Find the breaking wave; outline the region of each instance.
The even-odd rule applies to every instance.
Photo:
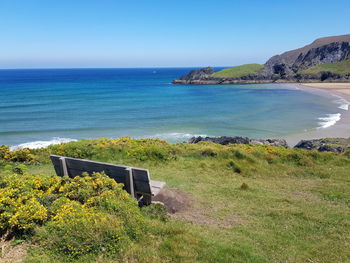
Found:
[[[77,141],[76,139],[64,138],[55,137],[48,141],[36,141],[24,143],[10,147],[10,150],[17,150],[25,148],[33,149],[44,148],[48,147],[49,145],[53,145],[57,144],[70,142],[73,141]]]
[[[326,128],[330,127],[334,125],[341,119],[341,114],[339,113],[335,113],[337,114],[327,114],[327,116],[325,117],[321,117],[317,119],[321,121],[318,124],[321,126],[317,128]]]
[[[345,111],[349,110],[349,108],[350,102],[339,96],[335,95],[334,96],[338,98],[338,99],[334,101],[334,102],[338,104],[338,108],[343,110],[347,110]]]
[[[187,140],[193,137],[197,137],[200,136],[205,137],[209,136],[204,134],[200,134],[182,133],[175,132],[171,133],[161,133],[153,135],[148,137],[155,138],[159,138],[164,140],[175,141]]]

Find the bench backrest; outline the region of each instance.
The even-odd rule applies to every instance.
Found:
[[[85,172],[91,175],[92,173],[97,172],[103,172],[109,177],[114,179],[116,182],[124,184],[124,189],[136,198],[139,194],[152,196],[151,184],[150,186],[151,181],[149,176],[149,172],[147,169],[131,167],[87,160],[61,156],[55,155],[51,155],[50,157],[54,166],[57,175],[60,176],[68,175],[70,177],[81,176]]]

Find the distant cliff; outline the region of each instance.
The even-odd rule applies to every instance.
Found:
[[[285,52],[285,53],[271,57],[264,65],[254,64],[248,64],[226,69],[216,72],[210,67],[192,71],[187,75],[183,76],[178,79],[173,81],[174,84],[219,84],[242,83],[289,82],[304,82],[327,81],[350,81],[350,35],[327,37],[318,39],[308,45],[301,48]]]

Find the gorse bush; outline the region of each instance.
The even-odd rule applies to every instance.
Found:
[[[37,234],[34,241],[41,245],[54,251],[59,254],[67,255],[71,260],[89,254],[117,254],[130,242],[130,238],[126,233],[124,225],[125,222],[116,215],[112,216],[97,209],[93,209],[80,204],[78,201],[66,200],[59,200],[60,204],[57,209],[53,218],[43,227],[37,229]]]
[[[64,254],[73,259],[84,255],[104,253],[118,254],[128,243],[141,237],[145,231],[145,217],[138,207],[136,201],[131,198],[129,194],[122,189],[122,185],[117,183],[103,174],[97,173],[89,176],[70,178],[31,175],[26,174],[11,174],[0,177],[0,230],[2,234],[8,237],[15,235],[36,233],[34,241],[59,253]]]
[[[5,145],[1,145],[0,148],[0,159],[5,159],[5,157],[9,152],[10,151],[9,147]]]
[[[114,159],[121,156],[141,161],[165,161],[173,159],[174,155],[169,144],[165,141],[158,139],[143,139],[135,140],[128,137],[123,137],[119,139],[104,139],[84,140],[77,142],[73,142],[66,144],[54,145],[49,147],[50,153],[60,155],[68,156],[76,158],[90,158],[94,156],[105,159],[108,158]]]
[[[1,146],[0,147],[0,159],[2,159],[7,161],[18,162],[25,162],[29,163],[34,161],[34,156],[31,151],[32,150],[27,149],[23,149],[11,151],[10,150],[8,146],[3,145]]]

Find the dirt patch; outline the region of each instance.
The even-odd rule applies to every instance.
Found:
[[[1,254],[0,257],[0,263],[23,263],[27,253],[27,244],[19,244],[15,246],[12,245],[12,241],[0,241]]]
[[[179,190],[172,188],[165,188],[160,191],[158,195],[153,198],[153,202],[154,201],[162,202],[165,206],[169,214],[174,214],[179,212],[183,212],[189,210],[192,206],[193,202],[192,199],[189,194],[184,193],[179,191]]]
[[[215,207],[194,208],[194,201],[190,195],[182,192],[177,189],[173,188],[164,188],[153,200],[164,204],[170,216],[175,219],[183,219],[189,221],[194,224],[205,225],[222,228],[227,228],[242,222],[241,218],[233,213],[229,215],[222,218],[218,218],[210,216],[205,213],[208,211],[215,211],[221,208],[219,204]]]

